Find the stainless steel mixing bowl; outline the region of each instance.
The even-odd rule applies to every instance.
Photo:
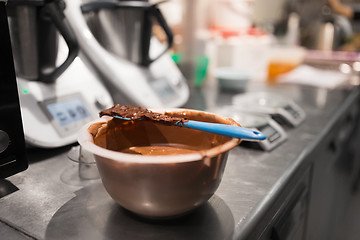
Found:
[[[162,218],[178,216],[193,210],[208,200],[216,191],[221,181],[229,151],[240,143],[240,139],[232,139],[195,130],[155,123],[148,121],[140,121],[129,127],[110,127],[114,122],[111,117],[103,117],[92,122],[83,127],[79,135],[78,141],[83,148],[94,155],[104,187],[112,198],[125,209],[142,216],[154,218]],[[117,150],[132,145],[150,145],[155,143],[166,144],[186,144],[199,151],[192,153],[173,155],[163,155],[155,156],[131,154],[121,152]],[[189,119],[238,125],[235,121],[209,113],[192,110],[186,110],[185,117]],[[89,127],[93,128],[91,133],[103,131],[105,137],[96,145],[92,134],[89,133]],[[164,112],[159,109],[155,112]],[[181,109],[175,111],[185,111]]]

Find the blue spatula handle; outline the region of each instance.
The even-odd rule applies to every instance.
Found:
[[[252,140],[264,140],[267,136],[261,132],[242,127],[231,125],[203,122],[189,120],[191,121],[185,122],[182,124],[180,123],[176,125],[178,125],[189,128],[207,132],[215,134],[233,138],[236,138]]]
[[[224,136],[234,138],[244,139],[251,140],[264,140],[267,136],[261,132],[245,128],[232,125],[214,123],[204,122],[189,120],[189,121],[182,123],[178,123],[174,125],[176,125],[206,132]],[[130,118],[126,118],[117,116],[112,116],[119,119],[127,120],[131,120]],[[137,119],[140,120],[142,119]]]

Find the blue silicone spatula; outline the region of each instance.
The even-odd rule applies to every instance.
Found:
[[[267,137],[264,133],[250,129],[242,127],[231,125],[205,122],[190,120],[180,123],[175,123],[177,126],[189,128],[211,133],[228,137],[235,138],[250,140],[263,140]],[[130,118],[126,118],[118,116],[116,116],[116,115],[112,117],[125,120],[133,120]],[[135,119],[138,120],[142,120],[140,119]]]

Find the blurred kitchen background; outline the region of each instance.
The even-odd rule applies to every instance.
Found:
[[[167,20],[174,32],[174,46],[172,50],[175,58],[180,64],[194,66],[198,69],[191,69],[199,73],[193,80],[192,85],[199,86],[203,84],[201,67],[208,63],[210,71],[220,67],[228,67],[240,69],[251,75],[251,79],[264,80],[270,50],[276,45],[295,46],[301,46],[307,48],[309,58],[317,54],[325,61],[334,56],[329,53],[333,51],[357,52],[359,48],[359,21],[354,13],[360,8],[360,2],[348,0],[343,1],[309,0],[278,0],[274,1],[258,0],[222,0],[210,1],[200,0],[196,1],[172,0],[160,5]],[[343,53],[343,57],[352,55]],[[324,51],[328,54],[321,55]],[[198,64],[194,65],[195,60]]]

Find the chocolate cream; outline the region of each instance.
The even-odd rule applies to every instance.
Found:
[[[185,123],[183,122],[189,121],[188,120],[184,118],[171,116],[164,114],[153,112],[145,108],[139,107],[130,106],[126,105],[121,105],[117,104],[112,107],[104,110],[99,113],[100,117],[105,116],[103,115],[114,116],[118,116],[124,118],[128,118],[132,120],[147,120],[159,122],[171,125]]]

